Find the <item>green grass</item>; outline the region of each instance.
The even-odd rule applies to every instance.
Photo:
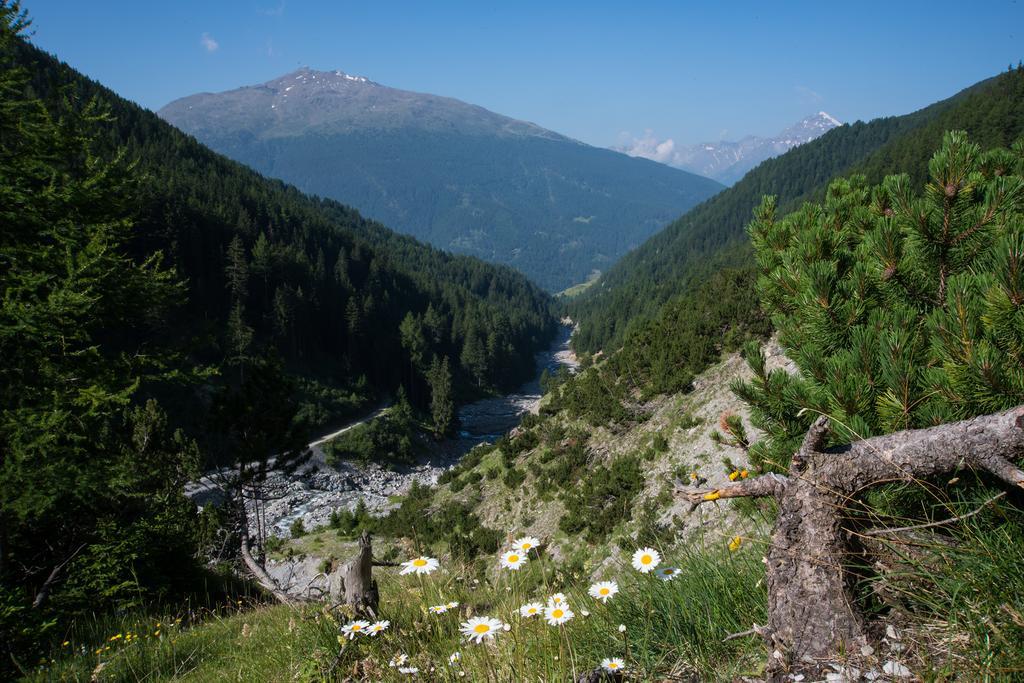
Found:
[[[761,646],[749,638],[722,644],[724,635],[764,622],[765,596],[758,583],[762,569],[759,552],[743,551],[732,554],[672,556],[683,571],[672,583],[641,575],[625,564],[603,572],[606,578],[618,580],[622,592],[605,605],[587,595],[586,575],[558,568],[549,560],[535,557],[520,572],[489,572],[479,564],[448,564],[430,577],[409,577],[378,570],[382,597],[382,617],[391,621],[391,628],[381,636],[338,642],[337,633],[346,618],[328,613],[323,605],[309,605],[296,609],[277,605],[244,609],[234,606],[205,614],[196,626],[167,628],[166,620],[108,622],[81,631],[70,645],[28,680],[87,680],[100,663],[99,680],[224,680],[265,681],[341,679],[348,675],[357,680],[400,680],[400,675],[387,662],[401,652],[424,673],[436,668],[431,680],[569,680],[574,672],[596,668],[604,657],[622,657],[635,678],[644,680],[684,671],[722,680],[760,669]],[[555,590],[565,592],[576,616],[562,628],[518,617],[518,607],[531,600],[544,601]],[[457,629],[470,615],[493,616],[512,626],[488,645],[467,644]],[[444,615],[429,614],[426,607],[455,600],[461,605]],[[130,631],[141,636],[126,645],[122,638],[109,643],[110,636]],[[460,667],[449,666],[449,656],[458,650],[463,654]],[[154,636],[157,621],[162,623],[161,636]]]
[[[593,270],[584,282],[578,283],[567,288],[556,294],[557,297],[571,299],[581,294],[587,290],[600,279],[601,271],[597,270]]]
[[[691,679],[722,682],[761,674],[766,650],[754,636],[723,642],[725,636],[767,622],[762,549],[756,542],[745,542],[738,551],[669,551],[665,563],[681,568],[675,580],[667,582],[633,571],[625,557],[608,564],[594,564],[592,547],[578,546],[558,563],[546,555],[535,556],[517,573],[497,569],[493,554],[468,563],[443,560],[441,570],[427,577],[401,576],[393,569],[376,569],[381,592],[381,616],[392,624],[381,636],[338,641],[339,628],[350,618],[318,604],[290,607],[240,602],[158,618],[135,615],[81,623],[39,668],[26,677],[31,681],[108,681],[279,681],[362,680],[395,681],[404,678],[387,662],[400,653],[430,681],[572,680],[575,674],[597,667],[605,657],[623,657],[631,680]],[[1020,680],[1024,667],[1024,554],[1019,511],[1008,506],[951,528],[944,543],[894,547],[905,562],[875,580],[891,598],[874,612],[899,627],[914,648],[905,662],[925,680]],[[576,616],[562,628],[519,617],[518,608],[528,601],[544,602],[553,592],[564,592]],[[467,643],[458,628],[469,616],[491,616],[511,625],[490,644]],[[620,593],[605,605],[586,594],[591,575],[619,583]],[[460,606],[440,616],[428,612],[428,606],[457,601]],[[457,650],[463,656],[457,667],[449,665],[449,657]]]

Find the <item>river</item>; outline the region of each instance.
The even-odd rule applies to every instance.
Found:
[[[519,424],[524,413],[537,411],[541,396],[540,379],[544,369],[553,374],[563,365],[574,372],[578,365],[576,358],[569,346],[573,328],[563,323],[555,340],[548,349],[536,355],[536,376],[512,393],[500,396],[486,398],[463,406],[458,410],[459,432],[456,438],[448,439],[443,445],[446,451],[462,456],[479,443],[492,442]]]
[[[510,394],[486,398],[460,407],[458,411],[459,434],[436,445],[414,465],[386,468],[376,464],[365,465],[346,461],[333,467],[325,465],[322,444],[328,439],[365,420],[361,420],[314,440],[310,445],[313,455],[309,463],[290,476],[274,472],[267,477],[265,498],[259,505],[261,514],[256,514],[257,503],[251,501],[249,519],[254,534],[257,519],[263,519],[269,534],[287,536],[293,523],[300,518],[307,530],[329,523],[330,513],[339,508],[353,509],[361,499],[373,514],[383,514],[397,505],[396,497],[407,491],[414,481],[431,485],[443,471],[453,466],[476,445],[493,441],[517,425],[525,412],[537,410],[541,396],[540,377],[545,369],[551,374],[563,365],[575,371],[577,364],[569,345],[573,327],[564,323],[551,346],[536,355],[536,376]],[[210,477],[190,486],[189,495],[199,504],[217,500],[219,491],[213,485],[204,485]]]

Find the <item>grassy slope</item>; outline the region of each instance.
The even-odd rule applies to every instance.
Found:
[[[639,679],[648,680],[673,673],[757,674],[761,648],[749,640],[721,643],[722,636],[764,619],[764,589],[754,587],[761,567],[757,551],[711,556],[672,556],[686,572],[669,584],[620,565],[615,571],[622,593],[605,605],[586,595],[586,583],[556,571],[549,561],[535,557],[524,571],[480,580],[471,566],[445,564],[440,572],[422,580],[379,571],[384,616],[392,625],[382,636],[338,643],[338,625],[348,618],[329,615],[321,604],[295,609],[283,606],[236,606],[205,616],[192,627],[161,624],[159,637],[155,619],[136,624],[128,620],[73,637],[73,642],[30,676],[29,680],[88,680],[95,671],[96,680],[198,681],[397,680],[408,678],[387,665],[392,656],[403,652],[424,674],[434,668],[429,680],[571,680],[573,672],[596,668],[604,657],[622,656]],[[543,600],[554,589],[563,590],[576,616],[562,629],[517,616],[519,606],[530,599]],[[499,634],[496,648],[466,643],[458,631],[459,624],[472,614],[498,617],[514,628]],[[459,607],[443,615],[427,614],[426,606],[455,600]],[[108,638],[128,632],[141,634],[133,643]],[[463,653],[459,667],[449,665],[449,657],[456,651]],[[84,647],[85,654],[69,654]]]
[[[666,437],[668,447],[644,462],[644,491],[633,502],[635,516],[597,544],[556,531],[562,503],[538,499],[533,478],[512,489],[482,473],[502,465],[498,451],[489,454],[472,470],[481,473],[480,482],[453,493],[449,484],[439,487],[432,505],[439,509],[455,497],[471,501],[486,523],[515,536],[533,532],[545,542],[545,551],[516,573],[499,570],[496,555],[488,554],[469,562],[454,561],[443,547],[419,549],[442,558],[442,571],[428,577],[400,577],[393,568],[375,570],[381,585],[382,617],[393,622],[387,634],[339,645],[336,629],[348,618],[328,616],[321,604],[292,608],[248,603],[183,613],[180,626],[171,617],[138,619],[130,615],[114,621],[80,624],[65,645],[28,677],[32,680],[86,680],[100,664],[97,680],[285,681],[290,680],[401,680],[402,676],[386,662],[400,652],[432,680],[570,680],[575,672],[596,667],[604,657],[622,656],[637,681],[684,675],[723,681],[759,674],[765,653],[757,638],[722,641],[725,636],[765,622],[766,599],[761,560],[770,508],[737,502],[699,508],[692,516],[661,498],[664,485],[677,472],[696,472],[713,486],[727,481],[726,459],[742,467],[743,452],[708,439],[723,410],[746,416],[726,385],[749,371],[737,356],[731,355],[702,374],[689,394],[657,398],[646,406],[651,418],[613,433],[601,427],[586,439],[596,463],[636,450],[647,450],[657,434]],[[905,661],[915,673],[932,680],[1010,680],[1024,669],[1024,649],[1013,639],[1016,620],[1024,624],[1024,547],[1019,542],[1022,530],[973,518],[942,537],[920,536],[911,556],[896,555],[892,574],[875,580],[873,591],[890,596],[886,617],[918,651]],[[638,542],[654,544],[681,573],[670,583],[634,572],[616,539],[626,538],[629,552]],[[520,604],[543,599],[555,591],[565,592],[576,617],[562,630],[517,616]],[[495,616],[513,626],[492,649],[466,643],[458,633],[458,624],[473,615]],[[288,544],[297,552],[346,555],[353,547],[326,530]],[[622,593],[607,604],[596,603],[586,592],[592,579],[617,580]],[[408,558],[418,552],[412,539],[380,539],[379,552]],[[520,454],[515,466],[525,468],[542,458],[543,445]],[[460,603],[456,613],[428,615],[426,607],[454,600]],[[792,368],[771,342],[772,366]],[[649,501],[657,501],[653,528],[642,512]],[[726,541],[736,533],[744,539],[737,552],[726,550]],[[108,638],[131,631],[140,635],[133,643]],[[448,657],[457,650],[464,655],[460,667],[448,666]],[[899,653],[880,652],[879,666]],[[545,419],[569,421],[562,413]]]
[[[732,380],[749,377],[749,369],[737,354],[733,354],[704,372],[696,383],[699,388],[688,394],[658,397],[643,407],[649,419],[613,432],[607,427],[592,427],[563,413],[548,417],[535,431],[540,433],[553,422],[561,425],[567,435],[587,434],[585,444],[589,454],[587,469],[612,462],[619,457],[636,454],[641,458],[642,484],[640,493],[629,503],[629,519],[614,527],[601,542],[583,544],[559,530],[559,522],[566,511],[562,494],[581,482],[574,482],[550,496],[538,494],[538,469],[557,464],[558,459],[548,460],[547,451],[558,444],[542,443],[517,457],[514,467],[526,473],[526,480],[510,489],[500,476],[489,478],[486,473],[496,468],[503,472],[499,451],[490,452],[473,470],[484,475],[478,484],[469,484],[455,493],[450,483],[437,487],[434,505],[441,506],[452,500],[469,501],[486,526],[509,530],[512,535],[531,534],[546,540],[556,555],[585,564],[596,558],[623,558],[618,541],[634,537],[642,527],[662,527],[661,533],[677,535],[677,543],[724,547],[735,533],[756,535],[760,530],[759,518],[737,518],[728,508],[715,515],[713,525],[701,524],[700,518],[685,516],[686,505],[672,500],[670,492],[675,476],[685,479],[694,471],[711,486],[727,483],[731,463],[740,468],[748,464],[742,449],[714,443],[710,436],[723,412],[734,412],[746,421],[747,411],[728,389]],[[668,448],[659,451],[654,444],[658,435],[664,438]],[[785,358],[775,355],[773,366],[785,365]]]

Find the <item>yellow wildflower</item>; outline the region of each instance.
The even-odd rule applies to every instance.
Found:
[[[740,477],[746,479],[749,475],[749,474],[748,470],[744,469],[740,471]]]
[[[730,480],[730,481],[734,481],[738,478],[739,478],[740,474],[739,472],[734,470],[733,472],[732,472],[728,475]]]
[[[703,496],[703,499],[707,501],[712,501],[716,500],[720,498],[720,493],[717,489],[713,491],[708,493]]]
[[[740,547],[742,540],[740,536],[736,536],[729,542],[728,546],[730,551],[736,551]]]

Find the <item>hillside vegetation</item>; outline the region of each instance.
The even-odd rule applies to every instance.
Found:
[[[749,343],[742,359],[734,353],[708,367],[699,352],[680,351],[679,361],[691,360],[695,379],[661,393],[647,380],[634,382],[619,354],[597,360],[575,377],[551,377],[541,412],[492,446],[477,448],[432,489],[414,488],[389,518],[347,517],[315,534],[348,536],[362,530],[405,540],[407,557],[423,553],[443,558],[439,575],[385,581],[382,606],[390,631],[374,639],[346,641],[338,652],[324,635],[320,673],[334,673],[332,654],[352,675],[398,677],[386,664],[396,654],[409,654],[410,664],[439,678],[549,677],[565,680],[614,656],[638,679],[690,674],[709,681],[764,675],[779,668],[752,637],[723,641],[726,636],[766,622],[761,556],[774,551],[768,535],[779,511],[772,499],[724,502],[729,492],[785,471],[815,415],[830,418],[829,445],[837,449],[871,435],[937,424],[1020,405],[1024,386],[1019,370],[1024,300],[1021,278],[1024,143],[983,153],[961,133],[951,134],[929,163],[930,179],[922,193],[904,174],[872,187],[861,177],[833,182],[824,201],[781,219],[767,200],[750,227],[760,266],[756,291],[780,331],[779,341]],[[1024,587],[1019,540],[1024,524],[1019,496],[979,469],[907,476],[905,481],[868,481],[843,504],[843,530],[863,540],[839,565],[849,574],[850,602],[875,625],[871,651],[833,653],[828,669],[854,681],[853,668],[892,680],[907,675],[944,680],[1013,680],[1024,660],[1021,638]],[[519,617],[519,606],[558,593],[564,592],[574,617],[559,628]],[[466,642],[456,624],[484,614],[511,625],[490,648]],[[512,538],[535,536],[543,546],[516,572],[503,567]],[[671,572],[659,581],[632,568],[630,559],[643,548],[655,549]],[[604,604],[587,592],[592,581],[615,581],[620,593]],[[707,336],[691,318],[680,317],[669,324]],[[714,326],[741,334],[725,309]],[[459,602],[436,615],[427,607]],[[445,663],[455,650],[462,652],[456,667]],[[692,509],[694,495],[714,503]],[[782,654],[783,666],[805,667]]]
[[[227,567],[206,567],[240,526],[238,507],[197,512],[183,494],[185,484],[210,465],[235,465],[239,482],[259,479],[272,455],[279,466],[301,462],[309,429],[360,412],[389,395],[406,395],[416,411],[438,405],[434,428],[448,431],[455,402],[516,385],[533,372],[534,352],[546,345],[556,327],[548,295],[511,269],[445,253],[393,233],[337,203],[315,199],[231,162],[22,40],[28,22],[15,3],[0,3],[0,351],[0,678],[11,675],[82,615],[190,600],[206,605],[241,587]]]
[[[1013,69],[914,113],[841,126],[752,170],[739,182],[684,215],[622,259],[583,294],[572,301],[568,308],[581,326],[573,342],[579,350],[617,349],[634,323],[654,317],[665,302],[695,288],[719,268],[752,264],[752,252],[744,228],[764,195],[775,195],[781,214],[797,209],[804,202],[822,200],[828,182],[837,176],[861,173],[871,182],[880,182],[887,173],[907,172],[920,185],[927,175],[927,161],[946,130],[964,130],[982,147],[1007,146],[1024,132],[1024,70]]]
[[[675,168],[589,145],[455,99],[400,90],[338,72],[301,69],[268,82],[219,93],[202,93],[175,100],[161,109],[159,115],[222,154],[316,195],[341,201],[390,226],[440,248],[515,267],[550,292],[556,292],[584,281],[593,270],[604,270],[680,214],[724,188],[719,182]]]

